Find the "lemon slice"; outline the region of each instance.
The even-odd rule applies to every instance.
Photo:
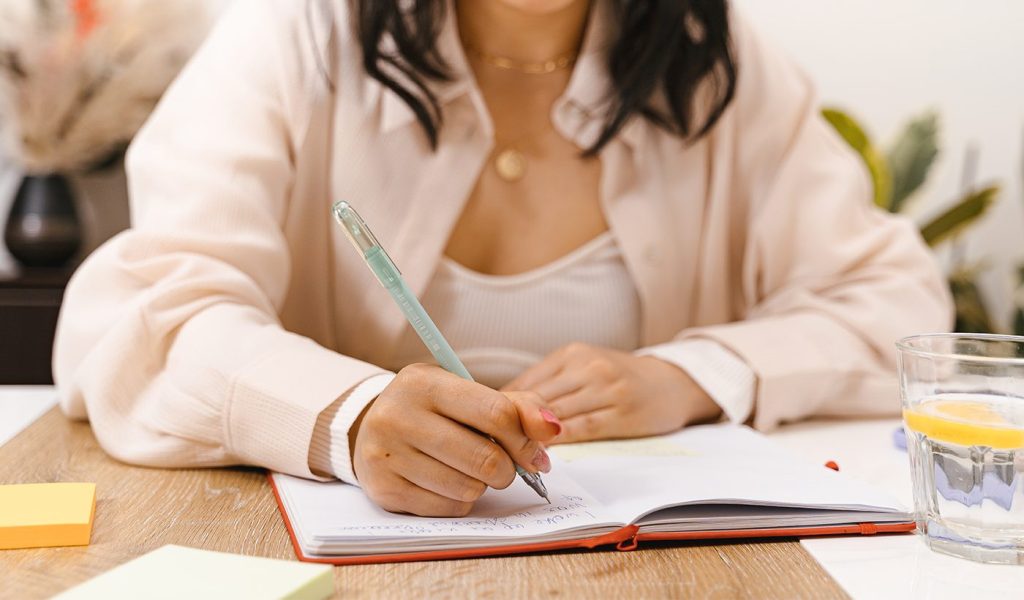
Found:
[[[1001,414],[986,405],[974,402],[946,401],[927,402],[912,409],[905,409],[902,414],[907,428],[931,439],[966,446],[986,446],[998,449],[1012,449],[1024,447],[1024,429],[1010,425]]]

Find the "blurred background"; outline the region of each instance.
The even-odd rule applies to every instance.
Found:
[[[860,0],[851,3],[832,0],[733,0],[770,37],[788,51],[817,82],[824,105],[838,108],[859,120],[881,150],[890,149],[910,122],[932,112],[937,118],[937,154],[920,188],[906,200],[904,210],[923,225],[970,190],[998,184],[1000,192],[981,218],[936,248],[947,271],[957,266],[977,272],[981,295],[990,313],[993,328],[1006,332],[1013,328],[1018,306],[1024,306],[1024,289],[1020,285],[1020,268],[1024,263],[1024,3],[1013,0],[960,1],[956,0]]]
[[[1024,94],[1024,4],[1018,0],[860,0],[854,3],[831,0],[734,0],[734,4],[789,53],[817,83],[826,116],[867,162],[876,184],[876,202],[888,210],[908,215],[919,224],[950,277],[959,308],[958,329],[1024,333]],[[129,223],[122,157],[124,147],[229,0],[0,0],[0,227],[5,231],[5,244],[0,244],[0,309],[9,317],[24,309],[25,290],[48,290],[45,319],[54,320],[63,284],[78,260]],[[0,317],[0,338],[20,335],[30,329],[14,329]]]

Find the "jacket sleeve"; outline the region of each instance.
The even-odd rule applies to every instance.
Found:
[[[801,72],[738,18],[735,33],[740,73],[734,107],[737,201],[747,203],[741,278],[743,321],[685,331],[680,338],[711,338],[743,358],[757,375],[754,425],[764,429],[814,414],[846,415],[893,414],[898,411],[895,370],[895,341],[906,335],[949,330],[953,320],[949,293],[939,269],[911,221],[890,215],[873,206],[871,183],[860,160],[822,118],[811,86]]]
[[[294,172],[295,131],[308,110],[307,63],[300,50],[308,44],[300,24],[303,2],[254,0],[235,3],[170,89],[130,149],[127,166],[132,206],[132,228],[112,239],[87,259],[69,284],[59,321],[54,354],[54,372],[64,412],[73,418],[88,418],[101,445],[114,457],[127,462],[164,467],[252,464],[310,478],[307,454],[318,415],[354,385],[382,370],[333,352],[283,328],[277,316],[287,293],[291,264],[282,226]]]

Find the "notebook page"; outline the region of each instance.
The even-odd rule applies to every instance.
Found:
[[[769,528],[816,527],[854,523],[868,521],[874,523],[901,523],[907,521],[907,515],[902,513],[849,511],[763,506],[707,504],[700,504],[668,508],[646,516],[639,520],[643,533],[658,532],[680,532]]]
[[[551,500],[550,505],[518,479],[506,490],[489,489],[476,504],[471,514],[463,518],[430,518],[390,513],[380,508],[367,498],[360,488],[337,482],[320,483],[279,474],[274,477],[301,546],[309,554],[364,554],[476,547],[484,547],[498,543],[527,543],[540,540],[587,538],[620,528],[624,524],[609,520],[603,506],[581,487],[564,475],[564,469],[556,462],[552,473],[544,476]]]
[[[905,512],[904,508],[894,499],[868,485],[794,455],[749,428],[730,425],[711,425],[686,429],[669,435],[645,439],[553,446],[550,453],[560,458],[568,474],[606,507],[613,518],[633,523],[652,511],[671,506],[695,503],[724,504],[728,503],[891,512]]]

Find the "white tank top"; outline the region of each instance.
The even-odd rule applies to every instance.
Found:
[[[568,343],[577,341],[625,351],[637,350],[640,340],[640,305],[635,286],[624,264],[620,250],[610,232],[605,232],[572,252],[544,266],[517,275],[499,276],[477,273],[444,256],[420,301],[476,380],[491,387],[500,387],[552,351]],[[406,327],[392,363],[384,366],[396,371],[413,362],[435,362],[411,327]]]

